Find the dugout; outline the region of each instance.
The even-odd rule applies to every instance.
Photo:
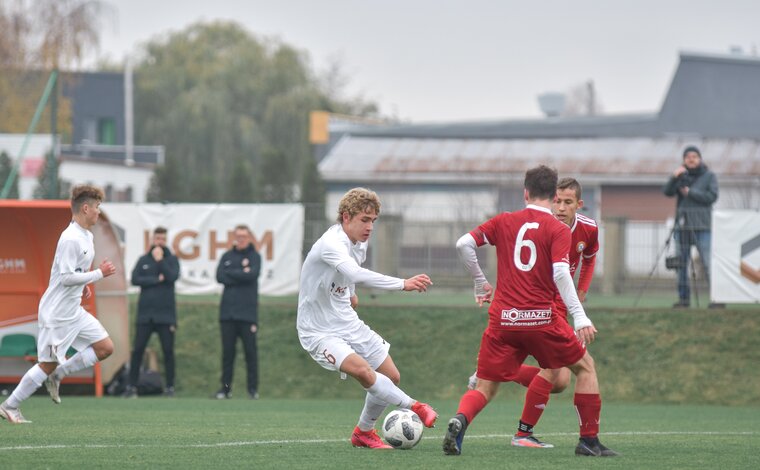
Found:
[[[2,388],[12,388],[36,359],[37,315],[39,301],[47,287],[58,238],[71,220],[70,201],[26,200],[0,200],[0,383]],[[96,396],[102,396],[104,384],[110,381],[120,366],[128,360],[129,353],[127,284],[120,241],[106,214],[102,212],[99,221],[92,229],[96,254],[94,265],[98,264],[106,257],[116,265],[116,273],[94,284],[93,296],[83,303],[86,309],[97,317],[109,333],[114,343],[114,352],[111,357],[89,369],[65,378],[62,384],[94,384]]]

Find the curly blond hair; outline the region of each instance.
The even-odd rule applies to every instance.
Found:
[[[98,187],[90,185],[79,185],[72,188],[71,203],[72,212],[75,214],[79,212],[81,208],[85,203],[90,204],[94,202],[102,202],[105,198],[103,190]]]
[[[380,209],[381,205],[379,197],[374,191],[360,187],[349,190],[341,199],[338,208],[337,221],[342,222],[343,213],[348,213],[350,218],[353,218],[355,215],[373,210],[377,216],[380,214]]]

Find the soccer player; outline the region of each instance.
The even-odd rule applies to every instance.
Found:
[[[432,427],[438,415],[431,406],[413,399],[397,386],[401,376],[389,352],[390,344],[365,324],[354,310],[359,301],[354,289],[356,284],[381,289],[425,292],[432,283],[427,274],[420,274],[407,279],[386,276],[361,267],[366,258],[369,238],[380,212],[380,201],[376,193],[364,188],[355,188],[348,191],[339,202],[337,223],[328,229],[314,244],[304,262],[301,273],[297,320],[298,337],[302,346],[321,367],[353,377],[367,392],[364,407],[351,437],[352,446],[379,449],[393,448],[383,443],[374,428],[377,420],[389,404],[414,411],[426,427]]]
[[[576,212],[584,205],[582,198],[582,187],[576,179],[567,177],[560,179],[557,188],[557,193],[552,205],[552,210],[555,216],[571,228],[571,248],[569,253],[570,273],[573,278],[579,265],[581,266],[577,289],[577,296],[582,303],[585,299],[593,276],[597,253],[599,249],[597,223],[592,219]],[[541,368],[523,364],[514,380],[524,386],[529,387]],[[570,369],[562,368],[553,385],[550,393],[559,393],[565,390],[570,381]],[[554,306],[562,318],[567,319],[567,310],[561,296],[557,293]],[[475,373],[469,378],[468,389],[475,389],[477,377]],[[538,381],[528,393],[537,393]],[[526,443],[529,441],[522,440],[515,443]]]
[[[477,375],[479,379],[475,390],[469,390],[462,396],[456,415],[449,420],[443,443],[444,454],[459,455],[467,426],[496,394],[500,383],[513,380],[526,356],[533,355],[542,369],[536,377],[542,377],[550,386],[546,393],[546,398],[562,367],[568,367],[576,376],[574,403],[579,417],[581,437],[575,451],[576,455],[609,456],[618,454],[601,444],[598,438],[601,402],[594,362],[585,347],[595,339],[596,330],[578,299],[569,269],[570,229],[551,214],[551,208],[557,187],[557,171],[542,165],[526,171],[524,185],[525,209],[496,216],[459,239],[457,245],[460,256],[474,280],[476,302],[480,305],[491,301],[494,290],[485,278],[477,260],[476,248],[487,243],[496,246],[498,271],[497,285],[489,311],[489,323],[482,337],[478,359]],[[542,414],[543,406],[531,407],[526,404],[514,441],[530,441],[533,447],[551,447],[533,436],[533,428]],[[552,308],[557,291],[573,317],[575,330]]]
[[[87,185],[73,187],[71,201],[73,220],[62,233],[57,245],[48,287],[39,303],[37,349],[38,363],[29,369],[7,400],[0,405],[0,417],[14,424],[32,423],[23,417],[19,408],[21,403],[30,396],[44,383],[52,399],[56,404],[60,403],[59,386],[62,378],[72,373],[89,367],[111,355],[113,351],[113,342],[100,322],[81,306],[81,297],[88,298],[92,295],[89,284],[114,274],[116,270],[112,262],[104,259],[97,269],[90,271],[95,255],[91,227],[97,223],[104,194],[101,189]],[[77,349],[77,353],[68,359],[64,356],[70,347]]]

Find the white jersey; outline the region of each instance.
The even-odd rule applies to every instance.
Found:
[[[313,246],[303,264],[300,281],[297,327],[302,346],[308,349],[315,339],[327,335],[340,336],[341,332],[353,331],[365,325],[351,306],[350,299],[355,286],[351,280],[337,269],[342,263],[349,263],[360,266],[366,260],[367,242],[352,243],[339,223],[328,229]],[[404,280],[372,273],[383,284],[381,288],[402,290]]]
[[[41,299],[39,306],[38,323],[40,327],[56,327],[75,321],[83,311],[80,307],[84,285],[97,280],[103,277],[100,270],[89,272],[94,258],[94,251],[93,234],[73,221],[62,233],[58,242],[51,270],[49,285]],[[74,284],[64,285],[64,280],[67,276],[76,273],[80,273],[81,282]],[[92,274],[90,276],[81,276],[84,273]]]

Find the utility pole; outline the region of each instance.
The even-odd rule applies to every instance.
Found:
[[[57,122],[58,100],[58,71],[56,67],[53,72],[56,77],[53,86],[51,100],[51,130],[52,144],[47,163],[47,199],[59,199],[58,177],[57,158]]]

